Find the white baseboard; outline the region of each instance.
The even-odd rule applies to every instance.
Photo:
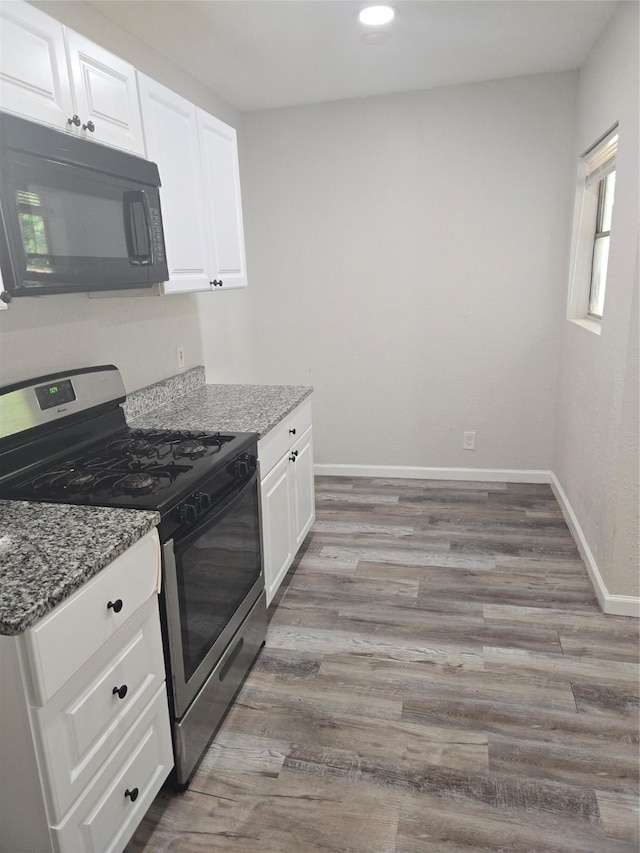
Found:
[[[618,595],[609,593],[598,566],[574,511],[565,492],[555,474],[551,473],[550,484],[571,533],[586,567],[599,603],[603,611],[608,614],[640,618],[640,597]]]
[[[553,471],[538,470],[450,468],[439,468],[404,466],[381,466],[330,464],[316,464],[313,469],[318,476],[371,477],[398,479],[433,479],[455,481],[532,483],[546,483],[550,484],[567,524],[586,567],[601,609],[607,614],[640,618],[640,598],[636,597],[611,594],[607,589],[592,552],[567,496]]]
[[[320,476],[375,477],[381,478],[420,479],[430,479],[460,481],[532,483],[550,483],[551,471],[537,470],[480,469],[468,468],[439,468],[408,466],[381,466],[359,465],[325,464],[316,464],[314,468],[315,474]]]

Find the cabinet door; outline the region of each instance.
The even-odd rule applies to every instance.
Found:
[[[80,134],[99,142],[145,156],[135,70],[130,64],[76,33],[66,29],[66,40],[76,111],[81,120]]]
[[[261,483],[261,504],[262,516],[264,569],[267,604],[270,603],[293,559],[293,543],[292,506],[291,490],[292,486],[291,462],[287,453]]]
[[[247,284],[245,253],[236,130],[198,108],[197,114],[201,153],[207,223],[214,280],[222,281],[223,289],[243,287]]]
[[[205,226],[204,201],[201,176],[196,109],[194,105],[146,76],[138,74],[145,138],[148,158],[157,163],[160,172],[162,212],[170,279],[164,286],[165,293],[210,290],[209,264]]]
[[[160,546],[155,529],[129,548],[99,573],[22,634],[32,674],[33,690],[33,704],[43,706],[81,666],[157,591],[160,566]]]
[[[108,766],[100,773],[60,824],[50,827],[56,850],[87,853],[116,853],[122,851],[167,777],[173,764],[170,726],[167,705],[166,690],[164,684],[122,741]]]
[[[315,520],[315,506],[314,483],[313,454],[312,427],[309,427],[292,448],[292,454],[295,459],[292,485],[294,545],[294,553],[298,549]]]
[[[0,105],[3,110],[16,113],[31,119],[53,125],[60,129],[69,127],[67,121],[74,113],[69,76],[66,61],[63,28],[60,23],[32,6],[22,2],[5,2],[0,5]]]
[[[144,709],[164,682],[165,677],[157,598],[153,596],[130,618],[119,632],[108,640],[44,707],[31,709],[32,725],[42,747],[41,773],[50,801],[52,819],[56,823],[82,795],[94,778],[111,759],[113,755]]]

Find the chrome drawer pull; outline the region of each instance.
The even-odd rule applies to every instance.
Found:
[[[120,687],[114,687],[112,691],[112,696],[117,694],[120,699],[124,699],[127,693],[128,689],[127,685],[123,685]]]

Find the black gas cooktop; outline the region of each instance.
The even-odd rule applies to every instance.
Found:
[[[14,476],[0,486],[1,495],[8,498],[163,510],[193,488],[203,478],[217,472],[227,464],[237,465],[236,455],[255,437],[251,434],[230,434],[166,430],[124,429],[84,449],[82,453],[70,453],[31,468],[28,474]]]
[[[175,520],[193,521],[206,511],[218,493],[249,474],[256,466],[256,435],[252,433],[229,433],[130,428],[126,423],[121,404],[124,400],[124,391],[118,371],[110,365],[40,378],[0,389],[0,498],[156,510],[165,518],[170,513]]]

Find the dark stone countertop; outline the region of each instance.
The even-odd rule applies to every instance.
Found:
[[[310,395],[314,389],[308,386],[236,385],[214,385],[202,386],[186,393],[174,401],[140,414],[130,421],[131,425],[139,427],[185,429],[212,431],[256,432],[262,438]]]
[[[39,618],[47,613],[158,524],[160,518],[157,512],[16,501],[0,501],[0,634],[11,635],[22,633]]]

